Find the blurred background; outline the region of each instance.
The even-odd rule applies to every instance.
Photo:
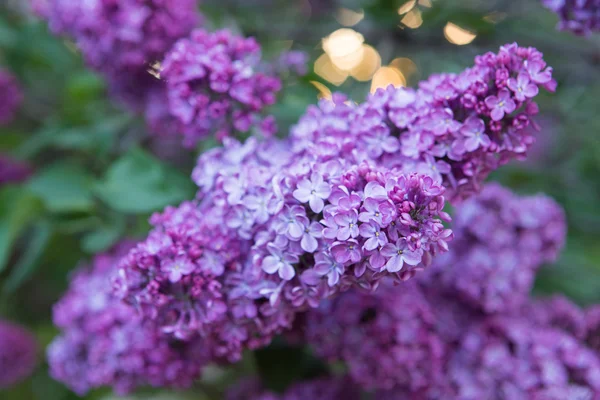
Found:
[[[360,102],[368,92],[388,85],[413,86],[434,72],[458,72],[473,63],[474,56],[515,41],[522,46],[533,46],[542,51],[559,84],[556,94],[540,94],[539,138],[527,161],[511,163],[490,177],[523,194],[544,192],[556,199],[566,210],[569,223],[568,243],[559,261],[540,272],[535,290],[540,293],[563,292],[582,305],[600,302],[600,72],[600,35],[585,38],[555,30],[558,17],[541,6],[541,1],[468,0],[458,1],[428,0],[204,0],[200,5],[208,29],[227,28],[260,41],[266,60],[286,49],[303,50],[310,55],[310,73],[285,88],[283,98],[273,108],[283,136],[307,106],[339,90]],[[0,184],[0,315],[32,328],[43,347],[57,334],[51,320],[51,307],[67,286],[69,273],[95,253],[106,249],[123,236],[141,236],[148,232],[147,219],[152,212],[194,196],[194,186],[188,178],[197,154],[171,143],[148,136],[143,120],[110,99],[104,80],[85,66],[73,42],[50,34],[45,24],[31,15],[24,0],[3,0],[0,5],[0,66],[15,74],[24,92],[24,100],[13,123],[0,128],[0,154],[22,161],[32,171],[28,179],[19,184]],[[38,399],[63,400],[78,398],[49,377],[43,360],[31,379],[1,394],[0,398],[13,400]],[[194,394],[139,394],[140,399],[215,398],[203,384]],[[217,369],[206,372],[204,380],[227,382],[230,376]],[[249,357],[237,369],[241,371],[261,367]],[[92,392],[85,399],[111,398],[107,391]],[[215,145],[212,141],[202,143],[200,151]]]

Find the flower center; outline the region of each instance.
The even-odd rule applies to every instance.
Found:
[[[404,254],[403,253],[403,251],[401,250],[397,250],[397,254],[400,255]]]
[[[380,232],[378,230],[376,233],[375,231],[375,236],[378,237],[380,236]]]

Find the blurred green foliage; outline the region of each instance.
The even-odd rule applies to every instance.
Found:
[[[51,307],[67,286],[69,273],[93,253],[104,250],[123,236],[143,236],[147,231],[149,214],[194,195],[194,187],[189,178],[194,158],[181,156],[182,162],[169,164],[156,157],[141,120],[110,100],[103,80],[85,67],[73,43],[49,34],[45,25],[23,12],[20,1],[0,6],[0,64],[16,74],[25,91],[25,101],[15,122],[0,129],[0,151],[34,164],[36,172],[26,184],[0,188],[0,314],[32,327],[44,347],[56,333],[51,321]],[[434,72],[454,72],[472,64],[472,57],[510,42],[533,46],[543,51],[559,83],[557,94],[542,96],[538,148],[527,162],[516,162],[493,174],[492,178],[522,193],[546,192],[565,206],[569,222],[569,240],[561,258],[541,273],[536,286],[537,293],[565,292],[582,304],[600,302],[600,89],[600,37],[582,38],[555,31],[556,17],[541,7],[539,0],[498,0],[432,1],[432,8],[421,7],[423,23],[418,29],[403,28],[397,10],[405,1],[383,0],[347,0],[343,1],[273,0],[256,1],[204,0],[202,6],[209,28],[226,27],[258,38],[267,59],[289,46],[309,52],[313,61],[321,54],[320,39],[342,26],[334,18],[340,6],[364,11],[364,18],[352,28],[362,33],[366,42],[377,49],[385,65],[398,56],[412,59],[418,70],[408,78],[410,86]],[[273,109],[284,132],[316,97],[317,91],[309,82],[315,80],[360,102],[371,85],[349,79],[338,88],[312,72],[305,79],[287,88],[281,101]],[[271,387],[290,381],[292,374],[305,375],[321,368],[304,353],[286,349],[287,360],[299,368],[282,368],[270,362],[281,349],[274,347],[247,358],[237,369],[241,371],[258,370],[268,377]],[[49,377],[44,362],[30,380],[0,395],[1,399],[69,400],[77,397]],[[468,46],[455,46],[444,39],[443,26],[449,21],[478,33],[476,39]],[[201,381],[193,396],[174,394],[156,397],[143,394],[132,398],[164,400],[219,398]],[[87,395],[87,399],[112,399],[105,390]],[[213,375],[214,381],[226,382],[233,376],[221,371]]]

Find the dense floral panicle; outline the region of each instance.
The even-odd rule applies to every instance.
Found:
[[[0,389],[8,387],[15,384],[28,377],[33,371],[36,365],[37,359],[37,351],[38,347],[34,336],[24,328],[13,323],[4,320],[0,320]]]
[[[454,394],[448,398],[473,399],[556,399],[593,399],[600,395],[600,361],[594,353],[569,335],[561,331],[549,328],[540,328],[524,320],[504,317],[489,319],[474,327],[465,335],[460,346],[450,358],[447,371],[448,385]]]
[[[586,339],[588,332],[586,313],[585,311],[566,297],[562,295],[555,295],[545,298],[530,299],[518,313],[531,322],[543,327],[549,327],[561,330],[568,333],[575,338],[582,341]]]
[[[263,388],[259,380],[255,378],[251,378],[245,379],[230,387],[225,395],[225,400],[329,400],[357,400],[361,399],[361,390],[346,377],[323,377],[307,381],[303,381],[293,384],[282,394],[278,394]]]
[[[475,59],[475,65],[459,74],[446,74],[434,75],[420,85],[418,90],[390,87],[378,90],[360,105],[348,104],[343,96],[335,96],[332,101],[322,100],[319,108],[311,107],[291,132],[294,149],[321,153],[346,149],[345,155],[359,161],[366,159],[380,160],[384,166],[401,168],[404,172],[413,171],[429,174],[448,189],[447,198],[459,200],[478,190],[481,183],[491,171],[512,159],[523,157],[535,140],[529,128],[538,109],[534,99],[542,88],[554,92],[557,83],[552,79],[552,67],[547,67],[539,51],[511,44],[502,47],[498,53],[488,53]]]
[[[82,1],[60,0],[34,0],[34,6],[37,12],[47,20],[52,31],[58,34],[68,34],[77,44],[87,62],[106,77],[116,94],[138,108],[143,106],[146,90],[154,86],[154,79],[147,71],[153,63],[160,61],[169,48],[179,39],[187,35],[200,21],[196,0],[102,0]]]
[[[549,9],[553,11],[559,16],[560,20],[558,24],[558,29],[563,30],[570,31],[578,35],[587,35],[600,30],[600,1],[596,0],[542,0],[542,3]]]
[[[315,155],[302,157],[291,153],[287,142],[251,138],[243,144],[228,138],[222,148],[211,150],[201,156],[192,177],[200,188],[197,200],[155,215],[151,221],[155,227],[146,241],[137,246],[121,263],[121,274],[116,283],[118,294],[160,325],[166,332],[183,339],[197,334],[210,339],[215,358],[236,361],[244,348],[254,348],[265,345],[274,335],[291,326],[295,314],[311,307],[317,307],[322,300],[353,286],[374,289],[383,277],[406,280],[429,264],[431,257],[446,250],[453,234],[442,225],[440,218],[449,219],[442,210],[444,206],[443,189],[426,176],[417,174],[405,175],[365,163],[356,166],[339,159],[326,160]]]
[[[0,154],[0,187],[5,184],[12,183],[16,183],[21,182],[27,179],[32,173],[32,169],[27,163],[13,159],[7,155],[4,154]]]
[[[272,117],[264,117],[264,109],[274,103],[282,84],[278,78],[259,72],[261,54],[259,44],[253,39],[236,36],[225,30],[212,33],[202,30],[194,30],[189,38],[179,40],[167,54],[161,67],[161,78],[167,82],[169,112],[182,124],[185,143],[192,146],[202,139],[213,134],[222,139],[236,132],[247,132],[253,127],[262,131],[267,136],[274,134],[274,125],[269,123]]]
[[[0,69],[0,126],[9,123],[14,118],[15,114],[23,99],[23,95],[15,77],[6,70]]]
[[[536,272],[543,263],[554,260],[564,243],[566,232],[566,223],[564,214],[560,206],[551,199],[543,195],[520,197],[497,184],[492,183],[485,186],[481,193],[460,204],[454,211],[452,228],[456,236],[451,251],[437,258],[428,274],[423,275],[423,279],[435,281],[429,284],[434,285],[452,295],[457,295],[469,304],[488,313],[502,312],[514,310],[525,303],[533,284]]]
[[[387,285],[370,294],[350,290],[307,314],[306,329],[307,342],[314,348],[317,355],[331,361],[341,360],[347,365],[350,377],[364,389],[404,389],[415,392],[431,386],[441,379],[445,348],[443,340],[436,332],[436,312],[432,308],[414,279],[399,286]]]
[[[54,322],[63,332],[48,347],[48,359],[52,376],[80,394],[101,386],[110,386],[118,393],[127,393],[140,386],[189,387],[199,375],[201,368],[206,359],[206,350],[199,339],[184,343],[166,337],[149,321],[143,321],[134,309],[124,304],[111,294],[111,277],[115,272],[116,262],[131,247],[131,243],[124,242],[110,253],[101,254],[95,257],[90,267],[83,267],[74,275],[67,293],[54,307]]]

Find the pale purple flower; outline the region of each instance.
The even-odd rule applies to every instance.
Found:
[[[331,248],[331,252],[337,262],[344,263],[349,262],[353,263],[357,263],[362,257],[360,246],[358,242],[354,239],[350,239],[343,242],[334,242]]]
[[[363,244],[363,248],[368,251],[375,250],[376,248],[384,246],[388,241],[385,232],[381,232],[381,226],[374,222],[369,222],[360,226],[360,235],[368,240]]]
[[[172,259],[165,259],[161,262],[161,266],[162,270],[168,273],[169,280],[174,283],[179,281],[183,276],[191,274],[197,268],[195,264],[184,255],[180,255]]]
[[[406,239],[401,238],[394,243],[387,243],[381,250],[382,255],[389,258],[385,265],[385,270],[392,273],[401,271],[405,263],[412,266],[418,265],[422,259],[422,250],[410,250]]]
[[[262,263],[262,269],[269,274],[273,274],[277,272],[282,279],[290,281],[295,275],[295,271],[292,265],[299,261],[298,256],[293,254],[287,253],[273,244],[266,245],[270,253],[270,255],[265,258]]]
[[[297,188],[293,193],[294,198],[295,198],[302,203],[309,203],[310,206],[313,212],[319,213],[323,210],[324,202],[331,194],[331,186],[326,182],[324,182],[322,176],[317,173],[313,173],[310,180],[306,178],[297,183]]]
[[[300,243],[303,250],[312,253],[318,248],[318,243],[317,239],[322,237],[323,226],[317,222],[312,222],[310,225],[306,226]]]
[[[333,219],[338,226],[336,238],[342,241],[346,240],[350,238],[355,238],[359,235],[358,216],[357,211],[350,211],[335,215]]]
[[[372,220],[381,226],[387,226],[391,221],[395,215],[395,210],[392,204],[389,203],[389,201],[381,201],[370,197],[365,200],[363,204],[362,211],[359,215],[358,219],[362,222],[368,222]]]
[[[305,228],[309,223],[306,213],[303,207],[299,206],[286,206],[286,208],[279,217],[278,224],[277,233],[288,235],[292,239],[300,239],[304,233]]]
[[[510,114],[516,109],[516,105],[510,94],[507,89],[501,89],[497,96],[490,96],[485,99],[486,106],[491,110],[491,118],[495,121],[500,121],[506,114]]]
[[[531,82],[528,74],[523,72],[518,74],[516,79],[512,78],[508,79],[507,84],[508,88],[512,90],[515,94],[515,98],[519,101],[524,101],[528,98],[532,98],[536,96],[539,92],[538,86]]]
[[[489,136],[485,132],[485,124],[480,118],[472,117],[468,117],[460,131],[460,132],[465,138],[463,142],[464,149],[470,152],[475,151],[478,147],[487,148],[491,143]]]
[[[315,273],[321,276],[326,276],[328,285],[331,287],[335,286],[338,282],[340,277],[344,272],[345,268],[343,264],[337,261],[329,254],[322,252],[318,252],[320,253],[315,254],[315,264],[313,269]]]

